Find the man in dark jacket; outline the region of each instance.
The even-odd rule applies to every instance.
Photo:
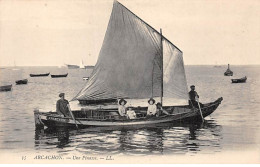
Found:
[[[195,91],[195,87],[196,86],[192,85],[190,86],[191,90],[189,93],[189,97],[190,101],[189,99],[189,105],[193,108],[194,107],[199,108],[198,103],[196,100],[196,98],[199,98],[199,96],[197,92]],[[203,104],[201,103],[199,103],[201,108],[202,106],[203,108]]]
[[[65,95],[64,93],[60,93],[59,95],[60,99],[57,101],[56,106],[56,112],[61,115],[65,115],[63,116],[68,117],[70,116],[70,114],[68,106],[69,102],[65,99]]]

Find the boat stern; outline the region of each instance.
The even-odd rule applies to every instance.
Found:
[[[35,125],[36,129],[43,129],[44,128],[44,124],[41,120],[39,109],[35,109],[34,112]]]

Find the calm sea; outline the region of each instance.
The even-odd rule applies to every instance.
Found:
[[[145,155],[149,154],[158,155],[172,155],[176,154],[181,155],[216,154],[227,151],[241,151],[251,149],[259,148],[260,142],[260,119],[259,115],[260,103],[260,66],[231,66],[234,73],[234,77],[226,77],[222,74],[227,70],[225,66],[218,68],[211,66],[186,66],[186,72],[188,85],[194,84],[200,96],[200,101],[205,103],[213,101],[220,97],[224,99],[222,103],[219,107],[213,114],[206,118],[206,122],[202,124],[169,124],[146,128],[117,129],[99,128],[90,128],[77,131],[76,130],[66,131],[35,131],[33,110],[36,108],[46,111],[54,111],[59,92],[65,92],[66,98],[70,100],[79,92],[86,82],[82,78],[90,75],[91,71],[79,69],[69,70],[65,68],[49,67],[21,67],[0,69],[0,85],[13,84],[13,89],[9,92],[0,92],[0,148],[1,152],[12,152],[21,153],[32,152],[37,153],[46,152],[66,155],[73,153],[78,153],[96,155],[102,154],[131,155]],[[53,74],[58,74],[69,73],[67,78],[59,78],[53,79],[50,77],[30,78],[29,73],[45,73],[50,72]],[[246,83],[238,84],[231,84],[231,78],[239,78],[246,75],[248,79]],[[15,85],[15,80],[26,78],[29,80],[28,85]],[[80,107],[78,103],[74,101],[72,108]]]

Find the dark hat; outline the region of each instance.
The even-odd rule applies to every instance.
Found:
[[[159,101],[156,105],[158,106],[156,107],[160,106],[161,108],[162,105]]]
[[[148,103],[151,101],[153,101],[153,105],[155,102],[156,101],[152,98],[151,97],[148,101]]]
[[[64,93],[60,93],[59,96],[60,97],[64,96],[65,94]]]
[[[190,88],[195,87],[194,85],[191,85]]]
[[[127,101],[123,99],[120,99],[119,102],[120,106],[123,101],[124,101],[126,105]]]

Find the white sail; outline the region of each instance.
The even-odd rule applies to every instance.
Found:
[[[83,88],[73,100],[91,100],[114,99],[122,98],[135,99],[147,99],[151,97],[160,97],[162,93],[162,71],[161,38],[162,38],[161,34],[142,20],[121,4],[115,1],[103,44],[99,56],[98,61],[89,80]],[[182,52],[163,36],[164,55],[163,59],[164,69],[163,79],[164,85],[164,96],[171,99],[171,104],[187,104],[188,100],[188,92],[182,56]]]
[[[79,68],[80,67],[81,68],[85,68],[83,61],[84,60],[81,60]]]

